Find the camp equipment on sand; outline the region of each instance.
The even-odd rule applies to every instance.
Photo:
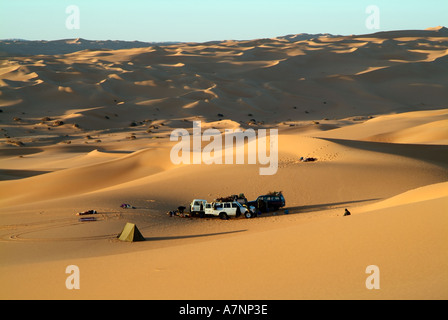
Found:
[[[97,211],[95,210],[88,210],[86,211],[77,213],[76,215],[84,215],[97,214]]]
[[[79,218],[80,223],[81,222],[92,221],[96,221],[96,218],[94,217],[86,217],[82,218]]]

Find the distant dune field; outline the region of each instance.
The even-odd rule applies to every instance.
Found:
[[[257,40],[158,44],[95,42],[81,39],[44,42],[1,41],[0,80],[0,298],[6,299],[448,299],[448,29],[440,27],[423,30],[393,31],[351,36],[297,35]],[[260,163],[249,165],[247,153],[243,164],[173,164],[169,154],[176,142],[170,141],[171,132],[180,127],[192,134],[194,121],[201,121],[202,130],[269,129],[278,129],[278,169],[274,175],[259,175]],[[253,219],[185,218],[166,214],[196,198],[211,201],[222,196],[243,193],[250,201],[271,191],[283,191],[286,207]],[[127,222],[134,222],[147,241],[126,244],[115,239]],[[69,291],[65,285],[68,265],[78,265],[81,276],[81,289]],[[376,265],[380,271],[380,289],[366,288],[367,266]],[[96,209],[95,222],[80,222],[76,213]],[[301,162],[300,157],[315,157],[313,162]],[[131,204],[135,209],[120,208],[123,203]],[[352,215],[342,216],[346,207]]]

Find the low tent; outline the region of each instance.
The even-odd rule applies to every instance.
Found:
[[[132,242],[137,241],[144,241],[145,239],[138,229],[136,225],[128,222],[125,226],[122,231],[117,237],[119,240],[124,241]]]

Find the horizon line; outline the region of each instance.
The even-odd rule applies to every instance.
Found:
[[[174,40],[154,41],[148,41],[133,39],[135,40],[113,39],[90,39],[81,37],[71,38],[47,39],[34,39],[14,38],[10,38],[0,39],[0,41],[22,41],[27,42],[38,41],[47,42],[60,41],[75,40],[98,41],[125,42],[136,42],[156,44],[159,43],[168,43],[172,44],[185,43],[202,43],[213,42],[220,41],[218,42],[233,41],[249,41],[269,39],[273,39],[291,36],[303,35],[318,36],[331,36],[335,37],[342,36],[355,36],[370,35],[378,33],[394,32],[401,31],[420,31],[437,32],[444,29],[448,31],[448,28],[444,26],[438,26],[434,27],[430,27],[423,29],[402,29],[380,30],[369,33],[351,34],[335,34],[326,32],[324,33],[309,33],[305,32],[299,33],[293,33],[271,37],[265,37],[246,39],[238,39],[234,38],[209,40],[201,41],[178,41]]]

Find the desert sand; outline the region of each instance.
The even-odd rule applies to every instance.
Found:
[[[205,43],[182,43],[135,48],[68,50],[67,46],[83,39],[61,41],[60,53],[54,43],[49,55],[25,55],[2,54],[0,70],[0,299],[420,299],[448,299],[448,29],[441,27],[423,30],[394,31],[363,35],[304,37],[299,35],[246,41],[220,41]],[[170,133],[180,127],[191,132],[193,121],[201,121],[203,129],[278,129],[278,171],[273,175],[259,175],[260,164],[172,164]],[[250,201],[270,191],[283,191],[286,207],[251,219],[187,218],[171,217],[166,213],[197,198],[209,200],[243,192]],[[135,223],[147,241],[128,243],[116,238],[127,222]],[[68,290],[66,266],[77,265],[80,271],[80,288]],[[380,289],[366,288],[367,266],[379,267]],[[81,222],[75,213],[96,209],[95,221]],[[316,157],[316,162],[301,162],[299,157]],[[121,209],[121,203],[130,203],[135,209]],[[352,213],[343,217],[345,207]]]

